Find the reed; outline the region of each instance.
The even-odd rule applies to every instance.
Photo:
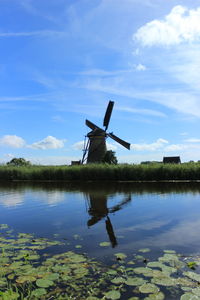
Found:
[[[184,163],[179,165],[173,164],[151,163],[146,165],[140,164],[141,165],[121,164],[116,165],[100,164],[95,164],[75,166],[39,166],[35,165],[29,166],[0,166],[0,181],[13,181],[18,180],[41,181],[117,181],[154,181],[177,180],[200,180],[200,163]]]

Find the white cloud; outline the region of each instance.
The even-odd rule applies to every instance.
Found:
[[[189,138],[191,139],[186,139],[185,142],[192,143],[200,143],[200,139],[196,138]]]
[[[84,148],[84,141],[80,141],[78,142],[74,144],[73,144],[72,148],[73,146],[73,149],[78,150],[83,150]],[[114,144],[106,142],[107,149],[109,150],[113,150],[113,151],[117,150],[117,146]]]
[[[125,111],[131,113],[146,115],[156,116],[160,117],[164,117],[167,116],[163,113],[155,110],[147,109],[136,108],[128,107],[117,107],[116,110],[123,111]]]
[[[110,143],[106,142],[107,151],[108,150],[112,150],[113,151],[117,150],[117,145]]]
[[[41,31],[19,32],[0,32],[0,37],[24,37],[39,36],[43,36],[41,37],[48,36],[61,36],[66,35],[66,32],[50,30],[39,30]]]
[[[138,71],[145,71],[146,70],[146,66],[142,64],[139,64],[134,68]]]
[[[47,136],[47,137],[40,141],[36,142],[29,146],[30,148],[46,150],[47,149],[54,149],[63,148],[64,146],[64,140],[60,140],[52,136]]]
[[[0,146],[2,146],[14,148],[21,148],[25,146],[26,144],[25,140],[22,138],[18,136],[14,135],[5,135],[1,138],[0,139]]]
[[[196,9],[189,9],[180,5],[174,7],[168,15],[162,20],[154,20],[146,24],[140,28],[138,30],[134,35],[134,39],[138,40],[142,45],[146,46],[150,46],[159,45],[164,46],[177,45],[184,42],[190,43],[193,42],[200,42],[200,6]]]
[[[141,151],[154,151],[158,150],[163,149],[163,148],[167,143],[168,145],[168,141],[164,139],[160,138],[155,142],[150,144],[143,143],[141,144],[131,144],[131,148],[132,150]]]
[[[180,144],[172,144],[170,145],[164,148],[166,149],[163,149],[167,152],[171,152],[184,150],[186,148],[185,145],[180,145],[182,144],[178,145]]]
[[[73,149],[78,150],[83,150],[84,148],[84,141],[80,141],[72,145]]]

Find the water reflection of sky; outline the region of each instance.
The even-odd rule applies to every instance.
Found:
[[[89,190],[82,192],[77,190],[73,192],[66,189],[53,188],[49,189],[40,188],[36,189],[29,188],[11,189],[6,188],[5,191],[1,186],[0,197],[0,213],[1,223],[6,223],[17,231],[34,233],[39,236],[51,237],[56,233],[62,238],[68,239],[74,246],[81,242],[83,250],[97,256],[108,255],[112,252],[126,251],[132,253],[140,248],[147,247],[155,249],[176,249],[180,252],[194,253],[200,249],[200,237],[199,233],[200,217],[199,213],[200,205],[200,193],[189,190],[184,192],[150,192],[138,193],[134,191],[112,192],[107,193],[102,190],[89,191]],[[100,248],[99,243],[105,241],[109,241],[113,234],[116,238],[118,246],[114,248]],[[81,241],[74,240],[74,235],[78,235],[82,237]],[[106,217],[108,212],[109,219]]]

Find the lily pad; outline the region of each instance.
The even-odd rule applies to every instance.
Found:
[[[139,249],[138,252],[146,253],[152,251],[148,248],[141,248],[143,249]]]
[[[99,245],[102,247],[107,247],[111,245],[110,242],[101,242]]]
[[[139,286],[146,283],[146,282],[143,278],[137,277],[128,277],[126,281],[125,282],[126,285],[133,286]]]
[[[164,300],[165,299],[165,295],[161,292],[157,292],[159,293],[151,294],[147,297],[144,298],[144,300]]]
[[[144,284],[139,287],[139,291],[142,293],[154,293],[154,294],[159,292],[160,289],[154,284],[149,283],[145,283],[147,284]]]
[[[185,272],[182,274],[190,278],[191,279],[196,281],[200,283],[200,274],[195,273],[190,271],[186,272]]]
[[[35,289],[31,294],[31,296],[34,296],[39,298],[40,297],[46,294],[47,293],[45,289],[43,288],[37,288],[39,289]]]
[[[181,296],[180,300],[199,300],[200,298],[192,293],[185,293],[185,294]]]
[[[110,291],[104,294],[106,298],[106,299],[110,299],[115,300],[116,299],[120,299],[121,295],[119,291],[115,290],[111,290],[113,291]]]
[[[125,282],[125,279],[121,277],[117,277],[111,280],[111,282],[115,284],[120,284]]]
[[[50,286],[52,286],[54,284],[53,281],[46,279],[38,279],[36,282],[36,284],[38,287],[47,288]]]
[[[127,256],[126,254],[122,253],[118,253],[114,254],[117,258],[118,259],[124,260]]]

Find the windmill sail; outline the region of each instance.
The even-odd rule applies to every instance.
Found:
[[[130,143],[127,142],[114,135],[113,133],[106,134],[108,135],[108,136],[120,144],[126,148],[130,150]]]
[[[93,130],[97,129],[101,129],[99,127],[90,121],[86,119],[85,124],[90,128]]]
[[[106,112],[104,117],[103,126],[105,126],[105,130],[107,130],[110,120],[110,119],[112,112],[114,104],[114,101],[109,101],[109,104],[108,104]]]

